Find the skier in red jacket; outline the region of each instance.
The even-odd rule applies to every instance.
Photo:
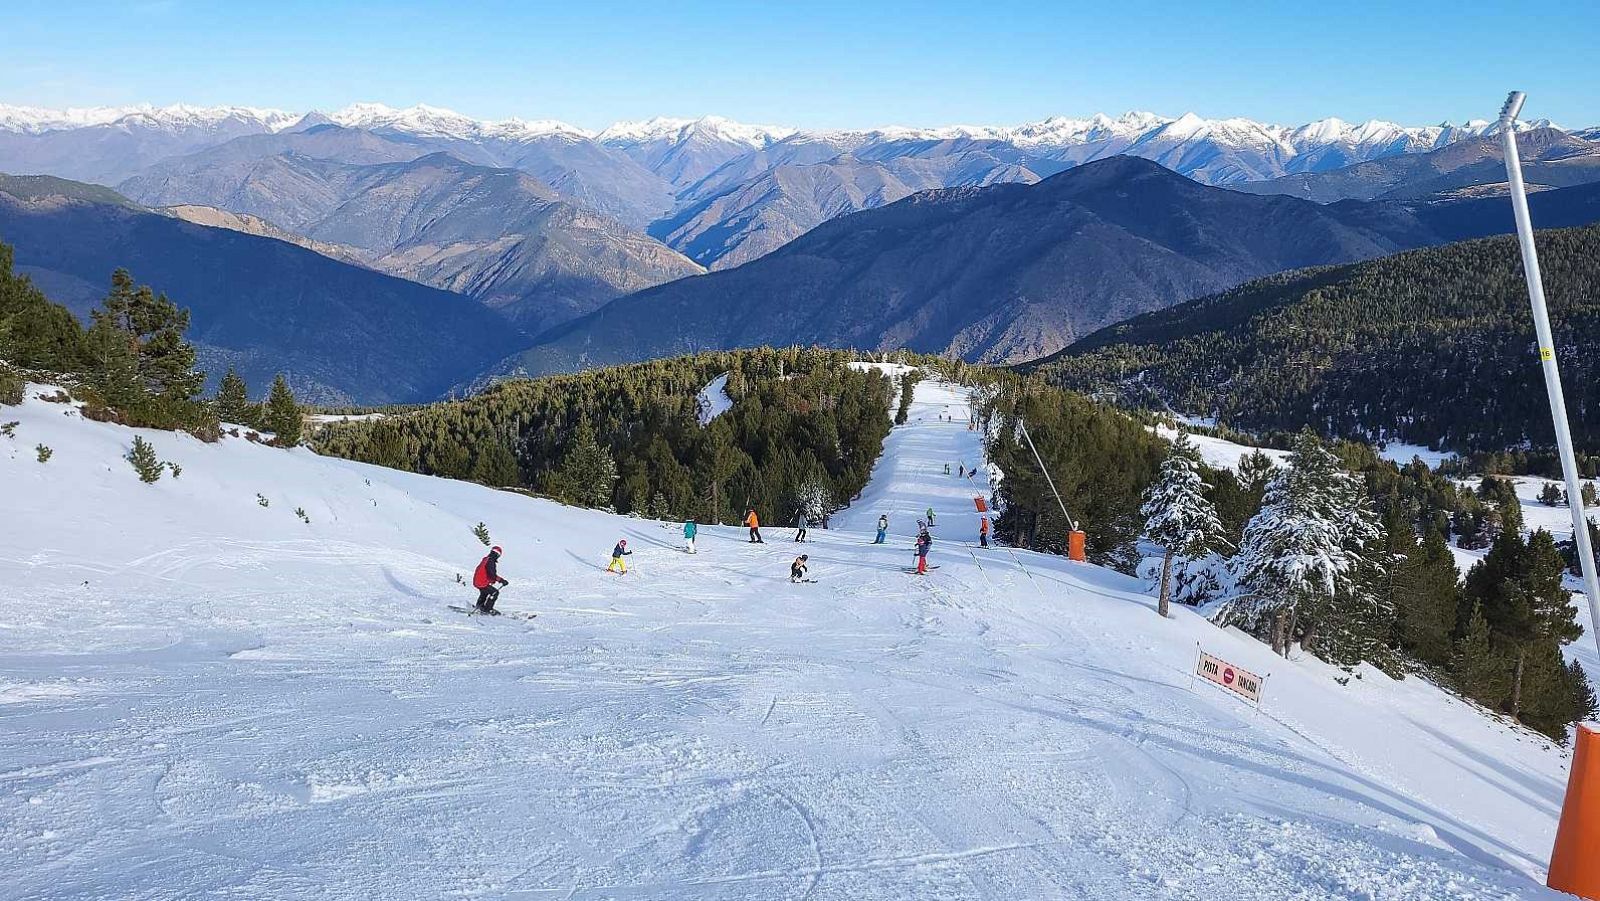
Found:
[[[478,565],[473,578],[473,586],[480,591],[475,607],[483,613],[496,614],[494,607],[499,595],[499,586],[509,585],[508,581],[498,576],[497,564],[502,551],[499,546],[494,546]]]

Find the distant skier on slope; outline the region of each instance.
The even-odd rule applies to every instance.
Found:
[[[498,575],[497,564],[503,549],[495,545],[480,562],[474,573],[473,587],[479,589],[479,595],[475,605],[477,610],[489,614],[495,614],[494,606],[498,598],[500,586],[509,585],[508,581]]]
[[[802,554],[793,561],[791,565],[791,583],[797,583],[806,581],[806,576],[808,565],[808,555]]]
[[[877,533],[873,544],[884,544],[886,541],[886,535],[889,524],[888,519],[886,515],[881,515],[877,525]]]
[[[916,569],[916,574],[927,574],[927,556],[932,544],[931,533],[925,528],[918,533],[915,546],[917,558]]]
[[[627,542],[622,538],[613,550],[611,560],[606,571],[611,572],[615,571],[619,574],[627,574],[627,568],[624,557],[633,553],[626,548]]]
[[[750,508],[744,521],[749,530],[749,543],[764,543],[759,530],[760,526],[760,521],[756,511],[753,507]]]
[[[927,527],[933,527],[935,524],[935,513],[931,505],[926,511],[926,521]]]
[[[690,554],[696,554],[695,540],[697,535],[697,522],[691,518],[684,523],[683,532],[686,544],[686,552]]]
[[[807,539],[807,531],[809,523],[806,514],[802,511],[797,514],[796,523],[796,533],[794,539],[795,542],[805,542]]]
[[[990,522],[987,516],[980,517],[980,527],[979,534],[980,546],[985,548],[989,547]]]

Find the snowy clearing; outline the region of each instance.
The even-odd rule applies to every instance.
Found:
[[[1244,457],[1259,450],[1275,463],[1281,465],[1290,455],[1286,450],[1245,446],[1223,439],[1191,432],[1189,436],[1204,463],[1215,469],[1227,469],[1237,472],[1241,461]],[[1176,439],[1178,431],[1171,427],[1159,425],[1148,429],[1169,442]]]
[[[699,422],[703,427],[733,407],[733,401],[726,390],[729,373],[723,373],[712,380],[698,393],[697,400]]]
[[[1429,469],[1436,469],[1446,461],[1455,459],[1457,454],[1447,451],[1437,451],[1421,445],[1409,444],[1390,441],[1377,449],[1380,457],[1402,466],[1409,464],[1415,459],[1420,459]]]
[[[736,528],[702,527],[699,555],[681,552],[675,524],[657,524],[230,438],[213,446],[173,433],[141,432],[183,475],[144,486],[121,457],[135,433],[32,398],[4,415],[21,423],[0,451],[8,514],[0,523],[0,846],[8,896],[23,898],[948,898],[1558,898],[1540,885],[1565,779],[1566,753],[1414,679],[1396,683],[1368,669],[1344,687],[1317,661],[1282,662],[1256,641],[1215,628],[1185,608],[1163,622],[1135,579],[1056,557],[962,546],[971,497],[942,464],[979,452],[953,385],[921,383],[909,425],[894,430],[863,501],[806,546],[818,584],[790,585],[786,565],[798,549],[779,528],[753,547]],[[481,519],[505,548],[503,609],[539,612],[537,621],[450,613],[483,549],[469,531]],[[1198,647],[1268,677],[1261,711],[1189,676]],[[932,503],[942,514],[930,577],[908,576],[907,519]],[[855,520],[888,507],[897,538],[879,547]],[[637,549],[624,578],[601,571],[618,536]],[[38,464],[35,442],[56,452]]]

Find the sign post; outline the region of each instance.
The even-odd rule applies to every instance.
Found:
[[[1234,693],[1259,707],[1265,680],[1259,676],[1200,650],[1195,674]]]

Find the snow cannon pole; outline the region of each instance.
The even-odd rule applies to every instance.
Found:
[[[1028,432],[1024,421],[1019,417],[1018,424],[1059,506],[1071,529],[1068,538],[1068,558],[1078,562],[1084,562],[1086,558],[1085,549],[1086,537],[1066,508],[1063,501]]]
[[[1514,91],[1508,97],[1498,120],[1508,179],[1508,183],[1537,338],[1537,344],[1573,519],[1574,540],[1580,563],[1592,624],[1600,625],[1600,586],[1582,502],[1582,494],[1528,206],[1514,124],[1526,98],[1524,92]],[[1565,799],[1546,882],[1552,888],[1590,899],[1600,899],[1600,733],[1580,723]],[[1594,636],[1600,648],[1600,632]]]

